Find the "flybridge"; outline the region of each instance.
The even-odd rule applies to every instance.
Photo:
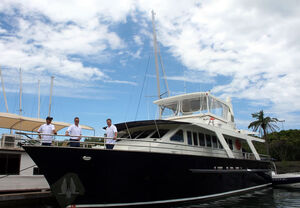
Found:
[[[208,92],[197,92],[195,93],[191,93],[175,96],[165,98],[154,101],[154,104],[157,104],[161,110],[163,117],[177,117],[195,115],[211,115],[211,117],[218,118],[226,122],[234,122],[234,116],[230,98],[225,102],[212,95]]]

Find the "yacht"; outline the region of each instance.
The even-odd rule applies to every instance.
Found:
[[[118,139],[113,149],[105,149],[106,137],[103,144],[85,144],[80,147],[26,145],[22,146],[43,173],[50,186],[52,192],[61,206],[94,207],[134,206],[186,202],[226,196],[269,186],[272,184],[272,165],[267,156],[259,155],[254,146],[253,142],[264,142],[264,140],[253,136],[251,132],[239,130],[235,126],[233,108],[229,97],[224,101],[214,96],[209,92],[199,92],[161,98],[159,85],[159,79],[157,75],[158,100],[154,101],[159,110],[159,119],[126,122],[115,124],[118,130]],[[156,71],[158,76],[158,65],[156,37],[154,26],[154,13],[152,13]]]
[[[120,134],[113,150],[92,146],[81,147],[43,146],[27,145],[23,147],[43,173],[59,203],[63,206],[72,205],[79,207],[88,207],[126,206],[171,203],[205,199],[219,197],[269,186],[273,183],[271,173],[272,165],[267,157],[259,155],[252,142],[265,142],[262,139],[248,135],[249,132],[240,131],[235,127],[233,111],[230,101],[223,101],[215,97],[208,92],[199,92],[160,99],[154,102],[160,107],[162,112],[173,112],[167,117],[162,119],[126,122],[115,124]]]

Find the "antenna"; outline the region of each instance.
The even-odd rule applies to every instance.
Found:
[[[51,106],[52,96],[53,86],[54,76],[51,76],[51,84],[50,89],[49,104],[49,109],[48,116],[50,116],[51,112]]]
[[[8,107],[6,95],[5,91],[4,82],[1,69],[0,67],[0,75],[1,79],[2,89],[4,97],[6,110],[7,114],[9,112]]]

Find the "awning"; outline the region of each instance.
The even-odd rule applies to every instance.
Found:
[[[0,128],[12,129],[17,130],[25,131],[36,132],[41,125],[45,123],[45,119],[32,118],[28,117],[20,116],[15,114],[7,113],[0,112]],[[55,127],[56,131],[58,131],[66,127],[68,127],[72,124],[69,123],[53,121],[52,123]],[[94,130],[93,128],[85,125],[80,125],[82,129],[89,130]]]

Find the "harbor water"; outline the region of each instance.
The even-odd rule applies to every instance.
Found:
[[[202,201],[185,204],[178,204],[158,206],[149,206],[152,208],[211,208],[209,207],[218,208],[255,208],[259,207],[266,208],[300,208],[300,189],[294,188],[267,188],[237,195],[206,201]],[[34,208],[54,208],[58,207],[54,199],[49,199],[45,200],[39,200],[35,201],[27,202],[23,204],[13,204],[6,206],[0,206],[2,207],[6,207],[25,208],[29,207]]]

